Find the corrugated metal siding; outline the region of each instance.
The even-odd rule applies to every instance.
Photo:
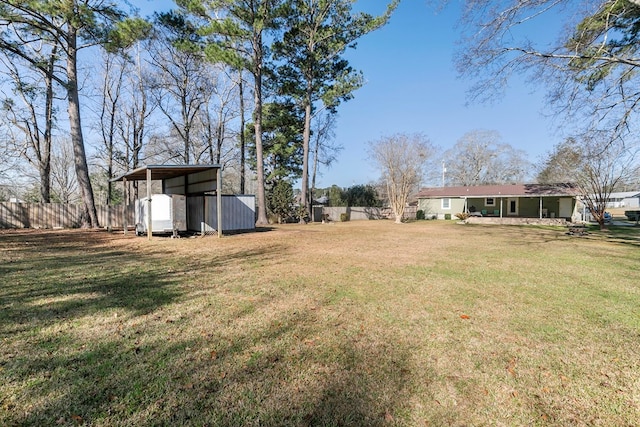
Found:
[[[255,196],[249,195],[226,195],[222,197],[222,231],[247,230],[251,230],[255,229]],[[215,196],[199,196],[195,197],[188,197],[188,226],[191,231],[200,231],[211,232],[218,229],[217,218],[217,202]]]
[[[204,220],[204,196],[191,196],[187,198],[187,226],[188,230],[198,232],[202,231],[201,224]],[[214,231],[205,229],[204,231]]]
[[[187,190],[187,194],[198,193],[202,192],[215,191],[217,186],[216,181],[216,170],[208,170],[188,175],[187,177],[188,183]]]
[[[187,179],[183,176],[167,179],[163,181],[163,190],[162,190],[164,194],[185,194],[186,190],[185,180]]]
[[[163,182],[164,187],[162,191],[166,194],[190,194],[207,192],[216,190],[216,170],[208,170],[200,172],[194,173],[188,175],[165,179]]]

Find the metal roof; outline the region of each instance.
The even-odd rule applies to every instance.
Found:
[[[222,165],[216,164],[210,164],[206,165],[146,165],[112,179],[111,181],[121,181],[125,179],[129,181],[147,180],[147,170],[151,170],[151,176],[152,180],[163,180],[191,174],[208,170],[216,169],[220,169]]]
[[[493,185],[467,186],[452,187],[426,188],[419,191],[416,198],[468,197],[514,197],[569,196],[575,196],[579,195],[579,191],[573,184],[565,183],[560,184],[515,184]]]

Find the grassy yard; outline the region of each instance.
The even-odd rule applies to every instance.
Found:
[[[66,426],[79,425],[103,426],[178,425],[211,426],[635,426],[640,425],[640,228],[628,227],[573,238],[557,228],[458,225],[453,222],[433,221],[396,225],[388,221],[277,226],[254,233],[215,238],[147,239],[95,231],[0,231],[0,425]]]

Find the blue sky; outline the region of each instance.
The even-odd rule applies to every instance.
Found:
[[[459,78],[455,69],[453,57],[459,37],[455,28],[459,17],[457,8],[451,6],[438,12],[424,0],[406,0],[401,3],[387,26],[364,37],[358,44],[357,49],[347,54],[351,64],[364,72],[368,84],[355,93],[355,98],[340,107],[340,115],[336,138],[345,148],[339,162],[331,169],[325,172],[321,183],[348,186],[375,180],[378,174],[366,159],[366,142],[399,132],[423,133],[436,145],[445,150],[452,147],[465,133],[478,129],[497,130],[502,137],[502,141],[527,152],[529,159],[535,161],[558,142],[551,120],[544,117],[544,89],[527,85],[521,80],[512,80],[504,96],[490,105],[476,104],[467,105],[467,92],[473,82]]]
[[[378,179],[378,173],[367,158],[367,143],[382,137],[402,132],[424,134],[437,146],[444,150],[452,147],[465,133],[478,129],[495,130],[502,136],[502,142],[525,151],[534,162],[561,140],[554,132],[554,125],[544,115],[544,88],[534,87],[516,79],[511,81],[504,97],[489,105],[475,104],[467,105],[467,91],[473,82],[459,78],[454,66],[453,57],[459,37],[455,27],[459,17],[457,8],[450,6],[437,12],[427,0],[402,0],[388,25],[360,39],[355,50],[349,50],[346,56],[353,67],[363,72],[367,83],[354,94],[354,98],[339,107],[335,141],[345,147],[330,169],[323,170],[318,178],[317,187],[327,187],[333,184],[346,187],[356,184],[367,184]],[[172,7],[172,2],[139,0],[131,3],[141,8],[141,14],[146,15],[155,9],[166,9]],[[384,11],[384,1],[376,0],[377,10],[369,9],[370,2],[361,2],[371,14]]]

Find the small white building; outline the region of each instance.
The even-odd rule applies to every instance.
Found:
[[[136,233],[146,232],[150,239],[153,232],[190,231],[199,232],[203,234],[216,231],[220,238],[223,231],[246,231],[255,229],[255,196],[222,196],[222,165],[145,165],[112,180],[113,181],[123,181],[126,201],[127,181],[146,181],[147,197],[137,200],[136,221]],[[152,197],[151,189],[153,180],[162,182],[162,192]],[[123,228],[127,233],[127,223]],[[178,199],[180,203],[173,205]]]
[[[640,191],[633,191],[631,192],[619,192],[611,193],[607,202],[607,208],[640,208]]]

